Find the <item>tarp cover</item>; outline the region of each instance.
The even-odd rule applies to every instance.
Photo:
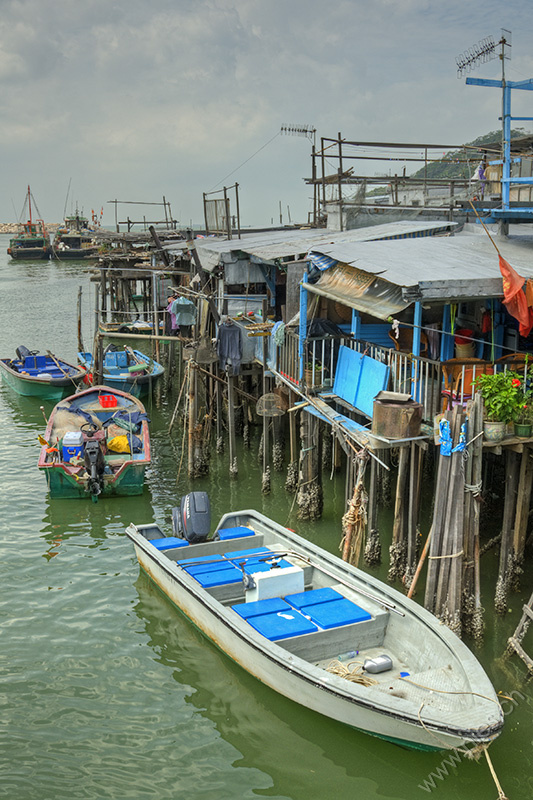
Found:
[[[309,291],[373,316],[385,320],[405,309],[410,303],[403,300],[401,287],[390,283],[373,275],[346,264],[340,263],[322,273],[318,281],[314,284],[306,283],[305,288]]]

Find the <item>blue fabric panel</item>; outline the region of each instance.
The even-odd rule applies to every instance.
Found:
[[[387,365],[365,355],[363,359],[359,385],[355,404],[353,405],[371,419],[373,415],[373,401],[377,394],[388,387],[390,370]]]
[[[247,557],[256,555],[272,553],[272,551],[265,547],[258,547],[239,551],[239,550],[224,553],[224,557],[227,559],[237,559],[240,557]]]
[[[302,612],[308,616],[319,626],[326,629],[359,622],[371,619],[371,615],[366,611],[350,601],[343,598],[343,599],[312,605],[307,605],[302,608]]]
[[[360,378],[363,356],[362,354],[343,345],[342,344],[339,349],[333,389],[333,393],[352,405],[357,407],[355,400],[357,396]]]
[[[233,610],[244,619],[248,619],[252,617],[262,616],[263,614],[276,613],[280,611],[290,610],[290,606],[285,601],[280,598],[272,598],[270,599],[262,600],[246,603],[242,603],[232,606]]]
[[[324,587],[324,588],[297,593],[285,596],[285,600],[295,608],[300,609],[304,606],[318,604],[329,601],[342,599],[342,595],[329,587]]]
[[[175,537],[166,537],[162,538],[149,540],[152,545],[159,551],[186,546],[188,545],[188,540],[182,539]]]
[[[230,566],[230,569],[213,570],[191,576],[194,577],[202,587],[206,588],[240,582],[242,581],[242,574],[240,570],[234,567]],[[190,572],[190,568],[185,571]]]
[[[219,529],[218,534],[221,540],[225,540],[238,538],[248,536],[254,535],[254,531],[248,527],[242,526],[238,526],[238,527]]]
[[[248,621],[251,626],[261,634],[271,641],[279,640],[314,632],[318,630],[317,626],[303,616],[296,610],[289,609],[275,613],[266,614],[250,618]]]

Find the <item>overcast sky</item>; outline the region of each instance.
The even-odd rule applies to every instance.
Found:
[[[114,224],[112,199],[160,202],[163,195],[171,202],[173,215],[183,223],[202,223],[202,192],[239,182],[242,225],[277,224],[281,200],[285,223],[289,206],[292,221],[305,222],[311,207],[309,187],[303,181],[311,172],[310,141],[303,137],[279,135],[282,124],[310,124],[320,136],[362,140],[460,144],[499,127],[500,94],[497,89],[467,87],[456,75],[455,57],[487,35],[499,40],[502,27],[512,30],[512,60],[505,65],[509,81],[533,77],[532,0],[320,0],[0,0],[0,116],[1,168],[0,221],[13,221],[20,215],[28,182],[45,221],[61,221],[71,179],[67,213],[76,202],[87,212],[104,207],[104,225]],[[513,116],[533,116],[532,92],[513,92]],[[120,206],[120,218],[159,215],[158,207]],[[500,65],[497,59],[474,70],[477,77],[500,78]],[[369,175],[386,167],[368,163]],[[533,131],[531,122],[515,123]]]

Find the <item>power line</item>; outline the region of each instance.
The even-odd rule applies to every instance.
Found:
[[[279,131],[253,154],[223,178],[216,184],[212,188],[210,191],[212,191],[243,166],[247,163],[270,144],[273,140],[279,136],[281,132]]]

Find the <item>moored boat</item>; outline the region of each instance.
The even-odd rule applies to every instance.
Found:
[[[24,217],[27,209],[29,220],[22,224],[22,231],[15,236],[11,238],[7,252],[14,260],[38,260],[49,259],[50,255],[52,251],[50,241],[50,237],[45,227],[43,219],[32,220],[32,201],[33,197],[31,193],[30,186],[28,185],[27,195],[21,216]]]
[[[137,397],[142,397],[148,394],[150,389],[164,373],[164,367],[140,351],[127,347],[121,350],[117,349],[114,345],[110,345],[104,350],[103,369],[103,382],[109,386],[132,394]],[[93,355],[89,352],[78,352],[78,361],[88,374],[93,371]]]
[[[58,401],[75,391],[85,374],[84,370],[61,359],[49,352],[45,355],[39,354],[39,351],[32,351],[21,345],[16,351],[16,358],[0,358],[0,371],[3,381],[19,394],[25,396],[29,396]]]
[[[125,531],[134,544],[139,564],[176,606],[213,642],[247,671],[279,693],[319,713],[376,736],[407,747],[426,750],[452,749],[469,744],[485,747],[499,735],[504,721],[499,701],[485,671],[464,643],[428,611],[382,582],[325,551],[252,509],[225,514],[210,537],[206,536],[204,493],[191,493],[173,513],[174,531],[166,534],[157,524],[131,525]]]
[[[141,494],[143,490],[146,466],[150,463],[149,421],[142,403],[130,394],[105,386],[95,386],[67,398],[55,406],[49,418],[38,462],[39,469],[45,472],[51,497],[70,498],[91,497],[94,501],[100,496]]]
[[[68,259],[76,259],[95,258],[98,253],[98,246],[94,239],[94,230],[90,230],[88,219],[76,209],[75,213],[65,218],[65,224],[56,231],[52,244],[53,256],[61,260]]]

